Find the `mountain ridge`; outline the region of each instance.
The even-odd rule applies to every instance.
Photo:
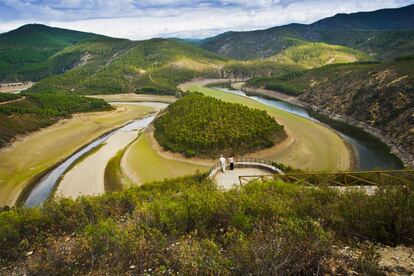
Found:
[[[262,59],[281,52],[286,46],[286,39],[293,38],[306,40],[312,42],[321,42],[349,47],[364,51],[381,59],[392,59],[401,55],[408,55],[414,51],[414,19],[409,15],[414,14],[414,5],[408,6],[396,9],[387,9],[370,12],[337,15],[332,17],[323,19],[308,25],[295,23],[281,26],[277,26],[262,30],[249,31],[243,32],[227,32],[204,40],[200,42],[200,47],[232,58],[244,60],[253,59]],[[375,29],[372,21],[381,21],[386,17],[390,17],[394,23],[391,31],[390,25],[378,24]],[[354,21],[358,21],[354,25],[346,24],[350,20],[342,18],[350,18]],[[370,15],[366,23],[362,17],[366,17]],[[391,16],[385,16],[388,12]],[[396,40],[398,43],[393,44]],[[399,26],[394,22],[398,22]]]

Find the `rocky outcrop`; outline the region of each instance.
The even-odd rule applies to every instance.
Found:
[[[325,77],[313,81],[311,86],[298,99],[304,102],[312,109],[320,113],[339,118],[353,125],[359,126],[378,137],[386,143],[391,146],[392,152],[401,158],[406,165],[414,167],[414,88],[409,76],[401,74],[399,70],[392,66],[385,67],[379,66],[366,71],[353,71],[345,72],[338,78]]]

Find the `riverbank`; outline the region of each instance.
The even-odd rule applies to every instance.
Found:
[[[328,171],[347,170],[351,169],[353,165],[353,155],[346,143],[337,133],[323,125],[311,120],[303,118],[282,110],[266,105],[245,97],[205,87],[203,85],[229,81],[221,79],[212,79],[208,80],[194,80],[180,85],[179,88],[184,91],[190,90],[197,91],[222,100],[241,104],[266,111],[278,121],[293,133],[294,139],[287,147],[279,151],[272,151],[262,155],[262,158],[289,165],[293,167],[308,170],[319,171],[324,170]]]
[[[160,181],[165,179],[178,177],[193,174],[197,172],[206,172],[210,169],[211,165],[207,160],[202,163],[195,163],[194,160],[190,159],[171,157],[170,154],[163,154],[164,150],[157,147],[154,143],[150,128],[128,147],[121,160],[121,169],[136,185],[153,181]]]
[[[257,95],[273,99],[285,101],[300,106],[327,117],[330,119],[339,121],[361,129],[372,135],[378,139],[389,147],[392,154],[396,155],[402,161],[405,166],[410,167],[414,167],[414,156],[410,155],[405,149],[398,145],[398,142],[389,137],[382,131],[368,124],[354,119],[350,117],[335,113],[329,112],[314,105],[310,105],[302,101],[296,97],[290,96],[282,93],[269,90],[261,88],[257,89],[255,88],[242,86],[242,90],[250,95]]]
[[[24,188],[45,171],[49,168],[54,166],[71,155],[71,154],[110,130],[123,125],[127,122],[144,115],[151,111],[150,108],[139,106],[127,106],[117,105],[115,109],[111,111],[75,114],[69,119],[62,120],[51,126],[21,137],[8,147],[0,149],[0,206],[6,205],[13,206],[16,202]]]
[[[174,102],[177,98],[173,96],[162,95],[142,94],[130,93],[126,93],[128,94],[124,94],[92,95],[87,97],[89,97],[102,99],[108,102],[153,102],[170,103]]]
[[[82,160],[67,172],[65,174],[58,185],[56,193],[56,197],[68,197],[75,198],[84,195],[95,195],[105,193],[105,181],[104,177],[107,164],[120,150],[122,150],[134,141],[141,130],[147,126],[144,120],[150,123],[159,111],[166,107],[168,105],[157,102],[142,102],[134,103],[125,103],[125,105],[132,105],[153,108],[153,114],[149,117],[142,119],[143,124],[132,123],[114,132],[104,143],[98,150],[89,156]],[[137,124],[136,127],[132,125]]]

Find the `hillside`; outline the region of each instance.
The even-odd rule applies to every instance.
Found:
[[[368,61],[372,59],[368,55],[356,50],[342,46],[332,45],[324,43],[314,43],[296,39],[288,39],[290,46],[279,53],[267,59],[280,64],[293,65],[307,69],[324,66],[325,65],[340,63],[350,63],[355,62]]]
[[[389,268],[380,267],[378,249],[385,244],[390,250],[397,245],[413,245],[414,229],[413,225],[414,191],[401,186],[388,186],[380,189],[372,196],[357,192],[341,192],[326,188],[312,188],[275,181],[251,183],[234,190],[224,191],[202,175],[195,176],[145,184],[127,189],[121,192],[94,197],[83,197],[76,200],[66,199],[56,202],[46,202],[42,208],[17,208],[0,212],[0,260],[0,270],[7,275],[76,275],[91,274],[95,275],[166,274],[199,275],[291,275],[325,274],[330,275],[380,275]],[[406,275],[411,274],[402,267],[397,268]]]
[[[110,106],[103,100],[83,97],[76,95],[69,95],[65,93],[57,92],[52,93],[40,93],[32,94],[26,93],[18,100],[8,102],[0,105],[0,148],[6,146],[17,137],[37,130],[46,127],[55,123],[61,119],[70,117],[72,113],[105,110],[109,110]]]
[[[412,54],[414,47],[413,43],[414,37],[414,22],[412,18],[414,11],[414,5],[401,8],[381,10],[373,12],[360,13],[344,15],[344,14],[324,19],[309,25],[299,24],[292,24],[271,28],[264,30],[241,32],[230,32],[206,39],[200,42],[202,48],[236,59],[249,59],[266,58],[279,53],[289,46],[289,39],[295,38],[313,42],[321,42],[349,47],[364,51],[380,59],[391,59],[395,57]],[[383,20],[387,18],[390,20]]]
[[[49,77],[41,80],[33,87],[31,91],[39,91],[55,89],[85,94],[102,94],[136,92],[143,93],[172,94],[176,93],[176,85],[181,82],[201,75],[215,77],[220,77],[220,69],[227,59],[193,46],[182,43],[164,39],[154,39],[136,42],[110,39],[111,40],[86,42],[67,50],[72,51],[77,48],[85,54],[88,53],[91,57],[84,65],[72,69],[62,74]],[[125,46],[120,52],[114,51],[118,44]],[[102,42],[108,49],[107,53],[102,51],[102,45],[97,45]]]
[[[0,34],[0,81],[37,80],[50,74],[61,73],[76,62],[79,57],[72,55],[53,57],[57,53],[67,47],[72,46],[82,41],[92,40],[104,37],[95,34],[50,27],[38,24],[29,24],[12,31],[6,33]]]
[[[383,140],[390,144],[408,164],[414,165],[414,116],[414,59],[408,59],[387,63],[375,63],[340,65],[335,65],[309,70],[301,74],[293,74],[275,78],[261,78],[249,81],[249,85],[277,91],[296,96],[313,109],[326,114],[343,116],[353,124],[365,123],[366,125],[382,130],[377,134],[385,136]]]
[[[247,77],[277,75],[291,71],[295,71],[331,63],[346,62],[369,60],[368,56],[360,52],[342,47],[310,43],[305,46],[305,42],[293,42],[298,46],[275,57],[260,61],[234,61],[191,45],[163,39],[154,39],[130,43],[129,48],[101,67],[96,67],[92,64],[86,64],[85,68],[75,68],[62,75],[58,75],[44,79],[35,86],[33,90],[47,89],[51,87],[84,94],[115,93],[135,92],[142,93],[175,94],[177,84],[198,77],[216,78],[223,77]],[[305,57],[308,52],[313,52],[312,57]],[[91,68],[87,73],[86,68]]]
[[[368,60],[371,59],[367,55],[349,48],[319,43],[310,43],[300,39],[285,38],[279,54],[271,56],[266,60],[246,61],[235,61],[201,49],[195,46],[193,41],[173,39],[154,39],[143,41],[132,41],[49,27],[42,25],[26,25],[1,36],[4,57],[0,55],[0,62],[7,65],[2,67],[3,73],[0,77],[3,81],[18,80],[41,80],[30,90],[34,92],[53,91],[65,91],[83,94],[122,93],[131,92],[144,93],[175,94],[177,84],[195,77],[237,77],[241,78],[261,76],[278,75],[307,68],[311,68],[327,64]],[[12,61],[9,56],[16,58]],[[9,51],[16,51],[13,55]]]

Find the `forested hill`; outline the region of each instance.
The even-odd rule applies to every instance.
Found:
[[[69,91],[82,94],[123,93],[131,92],[165,94],[176,94],[176,84],[198,76],[211,77],[220,77],[220,69],[228,59],[210,52],[182,43],[164,39],[154,39],[143,41],[127,41],[111,39],[86,42],[64,50],[68,52],[80,52],[88,55],[88,59],[78,66],[64,73],[48,77],[38,82],[32,91],[47,91],[54,90]]]
[[[102,38],[105,37],[95,34],[50,27],[38,24],[30,24],[0,35],[0,80],[19,80],[23,78],[28,79],[38,79],[52,73],[56,73],[64,71],[65,67],[75,62],[74,57],[58,58],[54,58],[55,54],[67,47],[72,46],[80,42]]]
[[[277,54],[289,46],[289,39],[294,38],[314,42],[321,42],[346,46],[364,51],[380,59],[392,59],[399,56],[410,55],[414,50],[414,4],[403,8],[351,14],[341,14],[321,20],[310,25],[300,24],[291,24],[264,30],[241,32],[228,32],[199,42],[202,48],[233,58],[246,59],[265,58]]]
[[[135,41],[107,37],[94,34],[54,28],[42,25],[26,25],[8,33],[0,35],[0,81],[4,82],[28,80],[39,81],[31,91],[69,91],[82,94],[121,93],[132,92],[145,93],[174,94],[179,83],[195,77],[250,77],[274,75],[299,70],[322,66],[326,64],[371,60],[372,58],[361,52],[353,49],[320,43],[315,43],[300,39],[286,38],[280,46],[284,50],[275,55],[270,55],[268,59],[242,62],[233,60],[198,47],[192,41],[173,39],[154,39],[143,41]]]

